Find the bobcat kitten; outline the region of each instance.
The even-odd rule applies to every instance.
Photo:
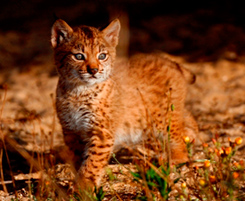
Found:
[[[118,150],[124,145],[131,146],[146,139],[148,134],[152,132],[152,125],[165,136],[169,120],[168,113],[169,103],[173,104],[175,108],[171,115],[170,144],[170,155],[173,163],[178,163],[188,161],[186,146],[181,137],[197,133],[197,124],[184,106],[186,91],[186,82],[194,80],[194,76],[181,66],[159,54],[143,54],[135,56],[123,64],[115,64],[116,52],[120,28],[120,23],[118,19],[111,22],[106,28],[101,31],[93,27],[83,26],[72,28],[63,20],[57,19],[52,28],[51,41],[59,78],[57,89],[56,105],[58,117],[62,126],[65,142],[71,152],[71,159],[80,166],[77,176],[77,184],[83,187],[87,186],[99,185],[101,176],[112,152]]]

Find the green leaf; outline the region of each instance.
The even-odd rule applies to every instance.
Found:
[[[130,172],[134,178],[141,179],[142,179],[141,175],[139,173],[135,172]]]
[[[147,201],[148,200],[146,196],[140,196],[142,197],[137,197],[136,200],[138,200]]]
[[[102,187],[101,186],[98,190],[95,186],[95,190],[94,191],[96,196],[95,200],[100,201],[102,201],[105,195],[105,192],[104,192]]]
[[[174,104],[171,104],[171,111],[174,111],[175,109],[175,108]]]
[[[156,174],[155,170],[151,168],[152,169],[150,169],[146,172],[146,176],[147,180],[153,180],[156,175]]]
[[[162,167],[161,166],[161,170],[163,174],[167,176],[168,174],[166,170]]]
[[[147,185],[150,187],[158,187],[158,185],[153,182],[147,182]]]
[[[178,178],[174,180],[174,184],[178,182],[180,179],[181,178]]]

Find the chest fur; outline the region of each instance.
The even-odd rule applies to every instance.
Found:
[[[63,92],[64,87],[58,84],[57,89],[57,95],[56,104],[58,116],[63,129],[69,131],[79,133],[77,132],[86,134],[90,130],[96,126],[106,126],[110,125],[109,123],[113,118],[113,112],[111,107],[110,107],[113,103],[113,98],[115,93],[114,88],[110,83],[104,83],[93,88],[88,89],[86,88],[79,88],[71,93]]]

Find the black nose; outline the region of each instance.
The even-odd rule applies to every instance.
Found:
[[[92,75],[96,74],[98,72],[98,68],[90,66],[89,64],[87,67],[87,72]]]

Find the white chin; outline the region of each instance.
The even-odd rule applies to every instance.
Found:
[[[81,80],[82,85],[89,86],[96,85],[94,84],[100,83],[99,79],[95,78],[89,78],[87,79]]]
[[[81,79],[80,80],[81,85],[87,86],[91,86],[97,84],[98,84],[106,80],[104,77],[94,77],[90,76],[92,77],[88,77]]]

